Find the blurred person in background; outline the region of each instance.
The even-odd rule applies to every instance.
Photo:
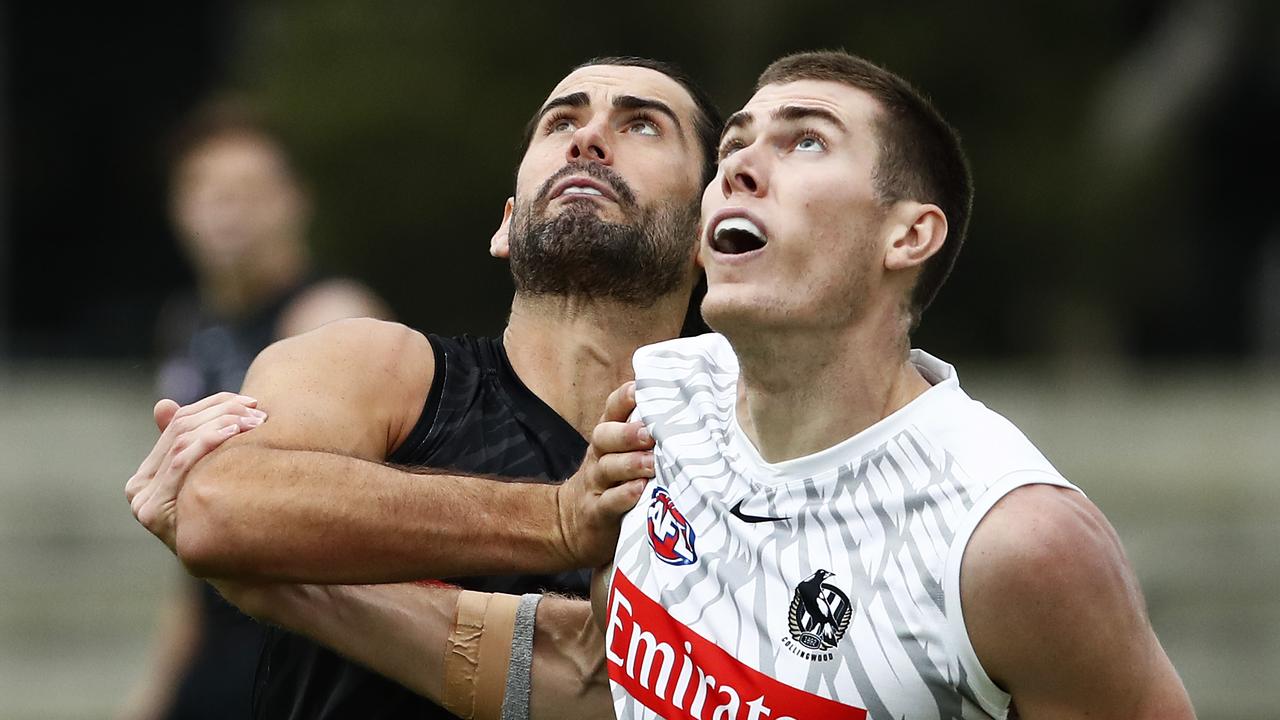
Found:
[[[162,311],[157,334],[162,363],[156,380],[159,395],[186,403],[216,392],[238,389],[253,358],[273,341],[302,333],[334,320],[357,317],[388,318],[387,306],[364,285],[349,279],[323,277],[314,269],[305,238],[311,213],[310,200],[280,138],[244,103],[224,98],[198,109],[175,134],[170,161],[170,200],[173,223],[195,274],[195,288],[171,300]],[[162,609],[151,664],[120,717],[132,720],[247,717],[265,628],[237,611],[204,581],[185,578],[178,594]]]

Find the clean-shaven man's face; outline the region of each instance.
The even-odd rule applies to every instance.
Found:
[[[875,100],[859,89],[831,81],[804,80],[765,86],[740,111],[730,117],[720,143],[720,170],[703,195],[700,259],[707,273],[708,291],[702,307],[704,318],[716,330],[731,332],[738,327],[836,328],[857,320],[878,288],[883,257],[881,238],[886,212],[872,181],[878,154],[875,119],[879,110]]]

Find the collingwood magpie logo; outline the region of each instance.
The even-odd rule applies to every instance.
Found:
[[[789,608],[788,623],[789,637],[783,638],[783,645],[799,656],[810,661],[827,661],[835,655],[831,652],[847,630],[853,614],[852,604],[845,593],[825,580],[835,574],[820,568],[812,575],[797,585]]]

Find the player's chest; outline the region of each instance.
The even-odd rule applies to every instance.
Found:
[[[659,686],[669,646],[673,663],[668,681],[677,684],[684,659],[689,657],[690,677],[735,678],[752,697],[779,696],[779,702],[807,702],[814,697],[837,703],[820,714],[793,717],[858,717],[866,687],[883,685],[900,698],[929,695],[928,680],[910,681],[919,687],[905,689],[897,674],[909,670],[921,678],[930,671],[915,672],[919,647],[943,647],[941,609],[929,610],[930,590],[939,563],[906,571],[898,555],[914,552],[920,562],[931,551],[905,550],[909,526],[898,526],[850,494],[823,493],[817,486],[798,483],[781,492],[762,492],[728,467],[722,474],[701,474],[686,467],[651,481],[637,507],[625,518],[610,606],[608,644],[611,676],[634,684],[642,695]],[[646,672],[657,673],[640,687]],[[668,696],[683,688],[671,684]]]

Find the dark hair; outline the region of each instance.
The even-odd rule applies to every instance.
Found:
[[[971,174],[958,134],[942,117],[927,98],[902,78],[867,60],[839,51],[819,51],[793,54],[779,59],[766,68],[757,80],[756,91],[767,85],[806,80],[831,81],[851,86],[868,93],[881,108],[875,124],[879,153],[873,177],[876,191],[885,203],[908,199],[937,204],[948,220],[949,232],[943,247],[923,265],[910,297],[911,323],[914,327],[949,275],[965,238],[973,194]]]
[[[171,180],[179,170],[182,164],[192,153],[213,140],[231,137],[249,137],[267,142],[278,151],[289,173],[294,174],[296,170],[287,144],[279,130],[246,101],[236,96],[223,96],[208,101],[198,106],[181,121],[169,137],[164,149],[164,155],[169,176]]]
[[[722,120],[720,113],[709,95],[674,63],[632,56],[610,56],[593,58],[574,67],[570,72],[591,66],[617,66],[646,68],[664,74],[679,84],[689,93],[695,104],[694,131],[702,152],[703,162],[702,182],[703,186],[709,183],[717,171],[717,152]],[[540,118],[540,112],[535,111],[525,128],[520,153],[522,157],[527,150]]]

